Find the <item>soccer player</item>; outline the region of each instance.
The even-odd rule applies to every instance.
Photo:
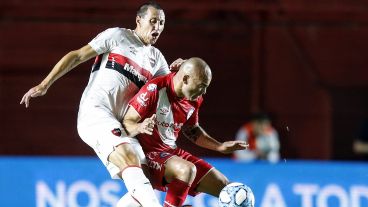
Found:
[[[144,160],[142,150],[135,150],[130,143],[133,139],[125,137],[121,123],[123,115],[129,101],[147,81],[155,77],[169,73],[169,67],[162,53],[151,45],[155,44],[164,28],[165,18],[163,9],[156,2],[149,2],[141,6],[137,12],[136,21],[136,26],[134,30],[122,28],[109,28],[98,35],[86,45],[79,49],[67,53],[53,68],[44,80],[38,85],[30,89],[23,97],[20,103],[28,107],[30,99],[40,96],[45,95],[50,86],[58,79],[80,64],[96,56],[88,84],[84,91],[80,103],[78,115],[78,132],[83,141],[92,147],[114,179],[122,178],[130,195],[144,207],[153,207],[160,206],[149,181],[143,173],[139,160]],[[180,60],[173,63],[174,67],[180,64]],[[139,148],[138,144],[133,145]]]
[[[169,207],[181,206],[185,200],[188,193],[193,196],[200,192],[204,192],[217,197],[223,187],[229,183],[228,179],[219,171],[203,160],[198,158],[178,147],[175,143],[182,128],[184,136],[199,146],[209,149],[224,153],[231,153],[236,150],[241,150],[246,149],[247,145],[245,141],[235,141],[219,142],[206,133],[201,127],[198,122],[198,111],[203,99],[202,95],[205,94],[207,89],[211,82],[212,76],[210,68],[205,61],[199,58],[191,58],[182,64],[179,71],[174,73],[151,80],[144,86],[140,90],[130,102],[127,112],[124,116],[123,124],[130,137],[137,137],[141,145],[146,156],[152,183],[155,188],[162,191],[167,191],[164,206]]]

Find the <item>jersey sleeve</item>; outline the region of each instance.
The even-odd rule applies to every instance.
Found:
[[[98,54],[102,54],[111,51],[114,46],[116,46],[119,41],[123,38],[121,34],[120,29],[116,27],[117,28],[110,28],[104,31],[99,34],[93,39],[88,43]]]
[[[130,100],[129,105],[130,106],[134,108],[139,114],[142,119],[146,118],[152,114],[155,111],[157,103],[158,94],[157,89],[157,85],[154,83],[149,83],[145,85],[144,85],[136,95]]]
[[[170,73],[170,70],[165,58],[164,57],[162,53],[158,50],[157,49],[158,52],[157,57],[157,61],[156,66],[157,70],[154,75],[154,78],[161,76],[166,75]]]

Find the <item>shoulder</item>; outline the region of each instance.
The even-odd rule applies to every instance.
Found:
[[[155,84],[159,89],[167,86],[169,83],[171,76],[171,74],[167,74],[167,75],[157,77],[150,80],[146,85],[153,84]]]
[[[128,29],[117,27],[112,27],[114,28],[109,28],[107,29],[103,32],[104,34],[109,36],[114,39],[116,39],[123,38],[132,34],[132,31]]]

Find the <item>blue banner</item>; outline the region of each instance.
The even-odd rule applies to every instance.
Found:
[[[272,164],[260,162],[252,163],[244,163],[226,159],[205,159],[226,175],[231,181],[244,183],[252,188],[256,198],[256,207],[368,207],[368,163],[361,163],[314,161],[284,161],[277,164]],[[0,157],[0,206],[9,207],[112,207],[126,191],[122,181],[110,179],[109,175],[99,159],[87,157]],[[201,194],[193,198],[189,196],[186,203],[191,204],[195,207],[217,207],[217,198],[205,194]],[[158,197],[163,201],[165,194],[157,192]]]

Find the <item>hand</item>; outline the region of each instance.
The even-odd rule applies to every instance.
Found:
[[[176,60],[172,63],[171,62],[170,69],[172,71],[178,71],[180,67],[186,60],[184,59],[179,58]]]
[[[143,122],[139,124],[137,131],[142,134],[145,134],[152,135],[155,124],[156,116],[156,114],[153,114],[150,118],[146,118]]]
[[[40,84],[32,88],[26,93],[25,93],[20,102],[20,104],[25,104],[26,108],[28,108],[30,99],[36,97],[45,95],[47,91],[47,88],[44,86]]]
[[[243,150],[248,148],[250,146],[244,141],[225,141],[227,142],[223,142],[222,144],[219,148],[219,152],[221,152],[225,154],[231,153],[237,150]]]

